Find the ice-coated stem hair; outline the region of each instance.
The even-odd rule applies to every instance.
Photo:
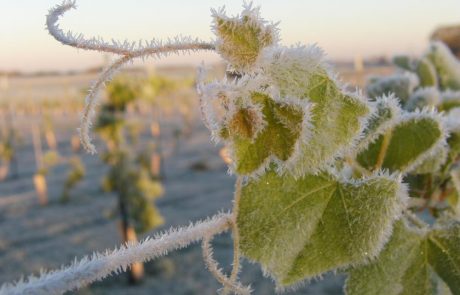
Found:
[[[86,98],[85,108],[83,112],[81,120],[80,135],[83,147],[90,153],[95,153],[96,149],[92,143],[89,134],[91,124],[94,114],[94,110],[97,104],[97,94],[100,89],[112,76],[115,72],[128,62],[132,62],[136,58],[142,58],[144,59],[149,57],[158,58],[164,57],[171,53],[192,52],[203,50],[215,50],[214,44],[190,37],[186,37],[180,36],[163,42],[158,40],[131,42],[126,41],[122,42],[114,40],[110,43],[98,37],[86,38],[81,34],[76,35],[70,31],[66,33],[59,27],[58,22],[59,18],[66,12],[71,9],[76,7],[76,2],[73,0],[65,0],[60,4],[49,10],[46,20],[46,27],[50,34],[57,40],[63,44],[82,49],[116,54],[121,56],[105,69],[91,87]]]

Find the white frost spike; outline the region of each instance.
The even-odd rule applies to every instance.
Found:
[[[101,73],[100,77],[92,86],[86,99],[86,104],[82,119],[80,131],[80,135],[83,147],[90,153],[95,153],[95,146],[90,142],[89,131],[94,113],[94,109],[97,103],[96,98],[97,93],[104,83],[109,80],[114,73],[125,64],[136,58],[144,58],[149,57],[160,58],[166,56],[170,53],[189,52],[203,50],[214,50],[214,44],[189,37],[177,37],[173,40],[169,40],[164,42],[153,39],[148,46],[143,46],[141,40],[138,43],[125,41],[122,43],[118,41],[114,40],[107,42],[100,38],[96,38],[86,39],[82,34],[76,35],[71,32],[64,33],[58,24],[59,18],[67,11],[76,7],[76,2],[66,0],[61,3],[50,10],[46,20],[46,26],[50,34],[57,40],[63,44],[82,49],[118,54],[122,56]]]
[[[231,214],[219,214],[202,222],[198,222],[187,227],[175,229],[171,229],[167,232],[157,235],[153,238],[148,238],[139,243],[130,243],[112,251],[108,251],[104,254],[100,253],[95,253],[90,257],[86,257],[78,262],[76,261],[70,266],[46,273],[42,273],[39,277],[30,276],[27,280],[22,280],[14,284],[5,284],[0,289],[0,295],[13,295],[32,294],[36,295],[55,294],[62,294],[67,291],[75,290],[88,285],[93,282],[98,281],[110,275],[119,273],[126,270],[129,266],[135,262],[142,262],[166,255],[168,252],[185,247],[191,243],[201,240],[205,237],[213,236],[226,231],[231,227],[232,222],[232,218]]]

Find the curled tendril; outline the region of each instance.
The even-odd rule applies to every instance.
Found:
[[[103,71],[91,87],[85,100],[85,107],[81,119],[80,136],[83,147],[90,153],[95,153],[96,149],[92,143],[89,134],[92,120],[95,114],[94,110],[97,104],[97,94],[100,89],[113,75],[118,70],[124,65],[136,58],[140,58],[144,59],[149,57],[158,58],[164,57],[171,53],[177,54],[181,52],[195,52],[201,50],[215,50],[214,44],[190,37],[184,37],[180,36],[163,42],[158,40],[131,42],[126,41],[122,42],[114,40],[110,43],[98,37],[86,38],[81,34],[76,35],[70,31],[66,33],[59,27],[58,22],[61,16],[69,10],[76,8],[76,1],[65,0],[60,4],[51,9],[47,15],[46,24],[47,29],[52,36],[58,41],[65,45],[71,46],[80,49],[104,52],[121,55],[120,59],[117,59]]]
[[[236,294],[243,295],[247,295],[251,294],[251,288],[248,286],[244,286],[240,283],[233,279],[228,277],[222,273],[222,271],[219,267],[217,261],[214,260],[213,256],[213,252],[211,242],[213,235],[207,235],[203,237],[202,244],[202,248],[203,258],[207,268],[216,279],[220,283],[224,286],[225,290],[227,289],[231,291]]]

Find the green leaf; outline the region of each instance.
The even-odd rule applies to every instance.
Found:
[[[369,144],[373,141],[380,135],[384,133],[387,129],[393,125],[395,121],[400,117],[401,109],[398,100],[393,96],[384,96],[378,98],[373,102],[374,106],[374,111],[367,121],[366,127],[363,131],[363,136],[358,145],[356,150],[360,151],[368,147]]]
[[[385,242],[393,222],[400,212],[402,205],[401,190],[399,182],[391,178],[383,176],[376,176],[353,183],[340,181],[329,175],[307,175],[297,179],[291,176],[280,176],[270,170],[257,180],[253,180],[243,187],[241,197],[237,222],[241,238],[240,245],[242,253],[247,257],[260,263],[276,280],[278,285],[283,286],[291,285],[305,279],[315,277],[325,272],[353,264],[361,263],[377,255]]]
[[[356,97],[344,93],[335,83],[330,77],[325,74],[318,74],[311,77],[310,84],[306,94],[314,105],[312,109],[312,133],[308,141],[302,144],[301,149],[301,155],[288,163],[288,169],[296,176],[300,176],[306,173],[314,173],[325,168],[327,164],[331,163],[339,155],[353,145],[355,139],[362,129],[362,120],[368,115],[370,111],[366,102]]]
[[[377,259],[369,264],[352,269],[349,273],[349,277],[346,284],[346,292],[350,295],[365,295],[434,294],[437,287],[440,283],[439,278],[446,283],[454,295],[460,294],[460,223],[451,220],[449,225],[442,227],[438,226],[429,232],[425,229],[412,229],[404,221],[400,221],[395,224],[393,233],[391,238]]]
[[[364,167],[370,170],[384,168],[393,171],[407,172],[418,165],[429,156],[430,152],[441,144],[446,136],[439,120],[431,114],[423,113],[408,115],[400,120],[392,129],[388,129],[384,135],[380,135],[376,141],[370,144],[368,148],[357,156],[358,162]]]
[[[437,107],[439,111],[449,111],[455,108],[459,108],[460,106],[460,91],[446,91],[441,93],[441,101]]]
[[[413,73],[407,72],[403,74],[398,73],[391,76],[385,77],[375,77],[370,80],[366,88],[368,96],[372,98],[382,97],[381,96],[394,94],[396,97],[400,99],[403,104],[407,101],[409,97],[418,83],[418,78]]]
[[[453,294],[456,295],[460,294],[460,222],[454,222],[442,229],[435,229],[429,234],[428,243],[428,261],[433,268],[449,287]]]
[[[263,117],[265,121],[265,126],[257,134],[254,139],[245,135],[250,134],[242,131],[247,129],[252,131],[254,123],[249,120],[241,119],[241,114],[237,112],[226,127],[227,132],[230,136],[235,156],[235,169],[238,174],[247,175],[257,172],[266,167],[270,162],[270,158],[273,157],[277,160],[282,161],[287,161],[293,154],[297,140],[299,140],[301,134],[303,118],[303,112],[298,108],[292,105],[278,103],[265,94],[255,92],[251,94],[251,99],[253,103],[261,106]],[[238,125],[235,121],[239,121]]]
[[[429,268],[428,261],[427,243],[422,232],[410,229],[403,221],[398,221],[395,225],[391,239],[386,245],[384,249],[376,260],[367,265],[354,268],[349,273],[345,289],[347,294],[352,295],[369,295],[432,294],[434,289]]]
[[[447,198],[448,203],[451,207],[452,208],[454,213],[458,216],[460,216],[460,167],[458,166],[452,169],[450,173],[452,185],[453,185],[454,190]]]
[[[409,71],[413,71],[414,60],[412,60],[412,58],[406,55],[397,55],[399,56],[394,56],[392,62],[393,60],[393,64],[394,64],[400,68]]]
[[[238,71],[247,71],[252,69],[258,60],[263,48],[270,46],[276,43],[278,38],[277,34],[277,30],[274,25],[268,24],[259,17],[258,9],[252,9],[250,6],[245,8],[241,16],[230,18],[224,15],[224,11],[213,12],[214,26],[213,24],[214,31],[218,38],[216,46],[216,51]]]
[[[292,158],[286,165],[286,169],[296,176],[301,176],[307,173],[317,172],[324,168],[353,145],[355,139],[362,130],[362,122],[370,111],[367,101],[357,95],[348,94],[338,85],[325,68],[322,51],[316,46],[299,46],[295,47],[288,47],[276,48],[268,52],[263,67],[264,73],[268,79],[268,83],[279,90],[282,96],[303,98],[313,103],[311,124],[312,128],[308,141],[303,143],[299,150],[300,156]]]
[[[417,174],[424,174],[435,173],[439,171],[441,167],[445,164],[448,156],[448,149],[447,147],[443,145],[431,155],[423,161],[413,169],[412,173]]]
[[[407,111],[414,111],[417,109],[421,110],[426,107],[434,108],[439,104],[441,100],[439,91],[434,87],[429,87],[425,88],[421,88],[417,89],[414,93],[412,93],[404,107]]]
[[[460,90],[460,63],[450,50],[444,43],[440,42],[433,42],[430,47],[429,51],[426,56],[431,62],[434,66],[437,72],[437,75],[439,79],[439,85],[442,90],[448,90],[446,89],[456,90]]]
[[[234,136],[238,136],[245,139],[253,139],[259,130],[263,123],[262,119],[258,114],[257,110],[250,108],[241,108],[235,113],[229,121],[226,128],[229,134],[226,136],[230,136],[230,132]]]
[[[419,78],[420,84],[420,86],[425,87],[431,87],[429,86],[437,87],[438,85],[438,79],[435,67],[434,66],[430,61],[429,59],[425,57],[425,58],[421,59],[418,64],[416,70],[416,72]]]

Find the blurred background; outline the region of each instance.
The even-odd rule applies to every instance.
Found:
[[[197,97],[194,88],[197,65],[203,61],[211,68],[211,76],[218,78],[225,76],[225,67],[217,55],[212,53],[174,56],[135,64],[122,70],[101,94],[103,98],[95,123],[94,137],[99,153],[91,156],[82,151],[76,131],[87,90],[102,68],[110,62],[111,56],[76,49],[59,44],[44,30],[45,15],[57,2],[49,0],[0,1],[0,284],[20,279],[23,275],[56,268],[95,251],[102,251],[124,242],[139,239],[156,231],[184,224],[232,208],[234,176],[227,175],[226,149],[210,142],[209,133],[200,120]],[[280,21],[281,41],[284,45],[317,43],[327,54],[327,58],[350,88],[364,87],[369,76],[394,73],[391,58],[398,54],[421,56],[432,38],[444,41],[456,55],[460,57],[460,2],[456,0],[321,1],[268,1],[254,1],[262,7],[262,15],[266,20]],[[241,1],[203,0],[198,2],[141,0],[133,1],[79,0],[77,10],[69,11],[61,22],[62,29],[90,36],[133,40],[157,38],[164,39],[181,34],[212,40],[210,9],[226,5],[228,14],[237,14],[241,9]],[[195,245],[152,262],[136,265],[128,273],[115,276],[74,293],[81,294],[215,294],[219,285],[205,269],[199,245]],[[243,283],[251,283],[256,294],[274,294],[273,283],[262,275],[258,267],[245,262],[241,276]],[[343,277],[332,275],[289,294],[342,294]],[[232,243],[228,234],[215,239],[215,256],[226,272],[231,269]]]

